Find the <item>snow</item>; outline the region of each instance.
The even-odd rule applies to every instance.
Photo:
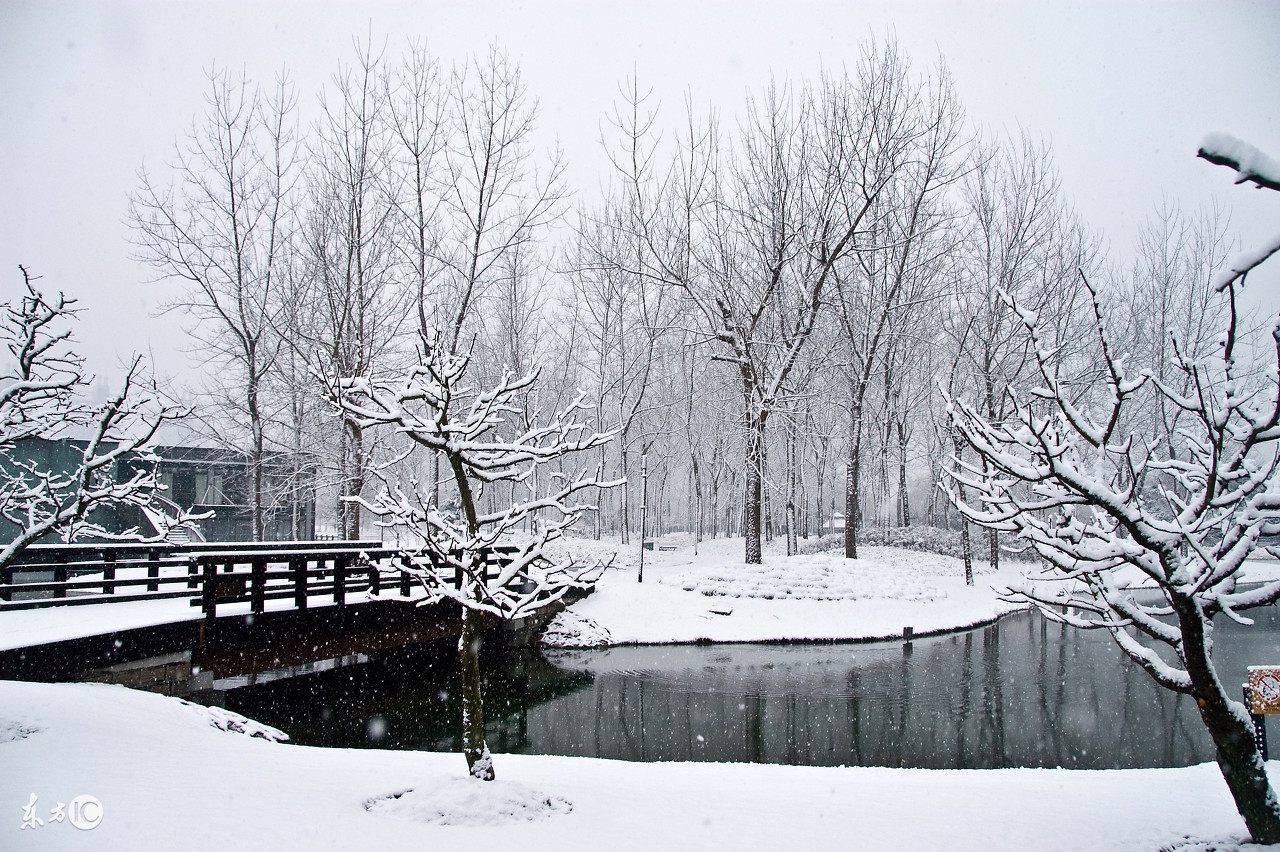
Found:
[[[1280,185],[1280,163],[1249,143],[1223,132],[1213,132],[1205,135],[1200,144],[1200,151],[1207,157],[1229,160],[1234,163],[1237,171],[1236,183],[1241,183],[1257,178],[1275,185]]]
[[[365,810],[372,814],[430,824],[469,826],[501,825],[513,823],[532,822],[571,812],[573,806],[565,799],[540,793],[522,784],[499,780],[487,782],[469,776],[449,778],[446,783],[427,788],[415,789],[373,799],[365,803]]]
[[[780,541],[766,545],[763,565],[749,566],[742,563],[742,539],[702,541],[695,556],[690,536],[673,536],[658,540],[659,546],[675,546],[676,550],[645,552],[644,583],[637,582],[638,552],[634,546],[622,552],[616,542],[601,544],[570,541],[570,548],[618,548],[616,565],[604,574],[591,597],[572,605],[572,621],[557,620],[548,642],[552,647],[595,647],[622,644],[804,640],[870,640],[902,637],[906,626],[918,636],[987,623],[1020,607],[998,600],[999,589],[1022,581],[1025,565],[1006,562],[997,574],[985,563],[975,562],[975,586],[965,586],[962,561],[949,556],[885,547],[861,547],[858,561],[831,552],[786,557],[778,552]]]
[[[498,782],[469,780],[461,755],[402,751],[327,749],[291,745],[218,728],[210,715],[172,698],[101,684],[43,684],[0,682],[0,731],[24,730],[25,736],[0,741],[0,848],[43,849],[425,849],[482,847],[530,850],[622,849],[1061,850],[1243,849],[1244,828],[1216,766],[1209,764],[1177,769],[1104,771],[1010,769],[957,771],[803,767],[747,764],[631,763],[581,758],[497,755]],[[102,802],[102,822],[89,832],[48,820],[55,806],[86,794]],[[21,830],[22,812],[33,793],[43,826]]]
[[[1214,274],[1210,285],[1218,292],[1225,290],[1232,282],[1254,269],[1280,250],[1280,233],[1258,247],[1241,252],[1234,257],[1229,264]]]
[[[8,610],[0,614],[0,651],[91,636],[110,634],[133,629],[203,619],[202,608],[190,604],[190,598],[165,599],[46,607],[21,610]],[[379,597],[365,591],[347,593],[347,604],[357,604],[380,599],[405,600],[421,598],[420,590],[416,590],[411,598],[402,598],[393,590],[383,590]],[[218,605],[218,617],[250,613],[249,602]],[[265,602],[264,611],[269,612],[293,610],[293,599],[274,599]],[[333,594],[309,596],[308,608],[317,609],[334,605]]]
[[[542,645],[549,648],[572,649],[588,649],[605,647],[611,644],[612,638],[608,631],[594,621],[570,609],[558,613],[546,627],[541,638]]]
[[[461,755],[402,751],[327,749],[291,745],[283,732],[228,711],[110,685],[0,682],[0,811],[0,848],[56,849],[78,842],[93,848],[417,849],[489,844],[526,850],[618,849],[1217,849],[1244,849],[1245,830],[1215,764],[1156,770],[914,770],[699,763],[628,763],[598,759],[498,754],[494,783],[469,778]],[[741,564],[741,539],[693,543],[688,536],[667,536],[645,555],[644,583],[637,583],[638,548],[579,539],[565,542],[584,559],[619,554],[594,594],[555,617],[544,643],[566,649],[660,642],[865,639],[898,638],[909,625],[919,635],[988,622],[1014,607],[997,599],[998,590],[1022,579],[1026,565],[1006,563],[998,573],[975,561],[976,584],[967,588],[959,559],[896,548],[863,547],[853,562],[830,552],[784,557],[772,542],[760,567]],[[46,636],[87,635],[115,624],[158,623],[171,617],[198,617],[198,610],[181,599],[8,612],[0,620],[0,644]],[[86,832],[52,818],[58,804],[92,795],[102,804],[102,822]],[[1246,578],[1261,581],[1280,574],[1276,559],[1247,562]],[[608,658],[575,664],[628,666],[625,647],[602,652]],[[23,812],[33,794],[43,824],[22,830]]]
[[[0,616],[0,650],[57,642],[82,637],[115,633],[131,629],[200,619],[204,616],[200,609],[189,605],[187,598],[71,606],[56,606],[33,609],[4,611]]]
[[[1005,563],[998,574],[975,560],[975,586],[964,586],[962,563],[954,557],[890,547],[862,546],[860,560],[849,560],[830,552],[784,557],[778,540],[765,544],[763,566],[742,564],[743,539],[719,539],[700,543],[695,554],[691,535],[674,535],[658,539],[658,546],[675,549],[645,552],[644,583],[637,583],[638,546],[622,547],[617,540],[569,539],[558,546],[585,564],[617,555],[590,597],[574,605],[552,633],[549,644],[560,647],[599,647],[603,645],[709,641],[868,640],[900,637],[909,625],[917,636],[985,624],[1019,607],[998,600],[998,589],[1021,582],[1024,565]],[[0,651],[204,617],[201,611],[183,598],[5,611],[0,619]],[[248,602],[219,606],[219,616],[249,612]],[[266,611],[293,609],[292,600],[267,600]],[[310,597],[311,608],[333,605],[331,594]],[[347,594],[348,604],[377,599],[366,592]],[[383,591],[383,598],[402,600],[394,591]]]

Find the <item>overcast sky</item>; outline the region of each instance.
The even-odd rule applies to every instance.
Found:
[[[564,147],[579,200],[589,201],[605,166],[598,129],[616,97],[618,82],[635,71],[674,122],[687,91],[695,103],[714,104],[729,116],[773,75],[798,80],[856,60],[860,40],[893,32],[918,66],[944,57],[972,122],[998,131],[1022,129],[1051,141],[1067,195],[1120,259],[1127,254],[1137,225],[1165,195],[1191,208],[1217,200],[1232,212],[1235,229],[1247,243],[1280,230],[1280,195],[1231,186],[1231,173],[1194,158],[1199,139],[1210,130],[1230,132],[1280,158],[1280,3],[877,3],[697,2],[343,3],[61,2],[2,0],[0,15],[0,296],[8,300],[19,287],[18,262],[41,274],[45,287],[80,297],[85,312],[80,335],[94,371],[111,375],[118,359],[148,348],[175,373],[182,369],[180,323],[151,315],[171,283],[151,283],[152,271],[131,259],[124,213],[142,163],[160,177],[179,136],[202,106],[208,67],[217,62],[268,82],[284,66],[297,81],[304,118],[314,115],[315,95],[340,62],[352,58],[352,37],[370,32],[394,52],[412,35],[447,63],[497,44],[519,61],[531,93],[541,101],[541,128]],[[1269,310],[1280,302],[1280,271],[1250,284]]]

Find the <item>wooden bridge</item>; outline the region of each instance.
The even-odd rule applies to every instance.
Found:
[[[460,606],[447,600],[423,606],[424,590],[403,568],[408,555],[379,541],[317,541],[311,542],[157,544],[117,543],[32,546],[0,573],[0,625],[23,637],[27,628],[13,619],[55,622],[54,635],[0,644],[0,678],[39,680],[77,680],[105,675],[119,682],[141,685],[109,670],[165,672],[160,692],[198,694],[196,683],[308,664],[312,661],[363,654],[454,637],[461,632]],[[550,605],[530,619],[513,622],[489,618],[487,629],[499,632],[502,644],[532,642],[540,625],[567,602]],[[494,580],[509,563],[514,548],[494,548],[483,554],[486,580]],[[182,670],[180,682],[172,681],[172,671]],[[463,578],[455,571],[452,582],[459,587]]]

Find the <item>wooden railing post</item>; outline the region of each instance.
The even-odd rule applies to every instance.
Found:
[[[291,558],[290,564],[294,585],[294,603],[296,608],[303,610],[307,609],[308,603],[307,585],[308,577],[308,562],[306,558],[296,556]]]
[[[159,590],[159,585],[158,580],[159,574],[159,564],[160,552],[156,549],[152,549],[148,551],[148,558],[147,575],[149,579],[157,580],[157,582],[149,582],[146,589],[150,592],[155,592]]]
[[[59,563],[54,566],[54,582],[62,585],[54,589],[53,598],[63,598],[67,597],[65,584],[68,580],[68,555],[64,552],[59,555]]]
[[[105,550],[102,554],[103,564],[103,573],[104,583],[102,589],[103,595],[114,594],[115,590],[115,586],[113,582],[116,577],[116,569],[115,564],[116,558],[116,554],[114,550]]]
[[[216,616],[217,588],[217,561],[208,558],[203,564],[202,610],[207,622],[212,622]]]
[[[334,561],[334,576],[333,599],[338,606],[345,606],[346,587],[345,586],[347,561],[346,555],[339,555],[335,554]]]
[[[250,597],[251,601],[251,613],[257,615],[265,612],[266,559],[262,558],[254,558],[251,563],[251,575],[250,579],[251,587]]]
[[[402,597],[409,597],[411,594],[411,576],[408,571],[402,570],[400,576],[400,593]],[[410,557],[406,555],[401,555],[401,565],[405,568],[410,567],[411,563]]]

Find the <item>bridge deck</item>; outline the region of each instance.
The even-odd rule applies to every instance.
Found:
[[[205,616],[200,608],[191,606],[189,597],[165,599],[122,600],[77,606],[58,606],[13,610],[0,613],[0,651],[27,647],[142,628],[204,620]],[[220,604],[218,618],[241,617],[250,614],[250,603]],[[332,594],[310,596],[307,608],[318,609],[336,606]],[[265,612],[281,612],[295,609],[293,600],[268,600],[265,607]],[[346,604],[355,606],[370,599],[366,592],[354,592],[347,595]],[[415,602],[423,597],[419,590],[410,597],[394,599]]]

